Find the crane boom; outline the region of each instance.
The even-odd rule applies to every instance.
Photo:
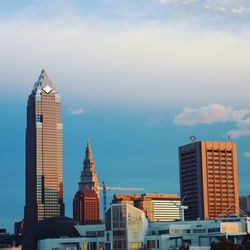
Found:
[[[98,188],[101,190],[103,190],[103,202],[104,216],[107,209],[107,191],[117,190],[120,191],[118,190],[131,191],[141,191],[145,189],[143,188],[136,188],[120,187],[107,187],[105,184],[105,182],[102,182],[103,186]]]
[[[100,190],[108,190],[106,191],[113,190],[136,190],[141,191],[145,189],[142,188],[134,188],[120,187],[108,187],[102,188],[104,187],[99,187]]]

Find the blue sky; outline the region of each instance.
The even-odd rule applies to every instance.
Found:
[[[0,1],[0,82],[1,86],[0,99],[1,131],[0,158],[1,173],[0,190],[0,226],[12,231],[14,221],[22,219],[24,200],[24,159],[26,104],[28,96],[42,68],[46,69],[62,97],[63,106],[64,140],[64,184],[66,211],[68,216],[72,216],[71,205],[73,196],[76,191],[83,160],[86,140],[90,137],[99,181],[105,180],[108,185],[117,186],[144,187],[146,192],[179,193],[178,164],[177,146],[189,143],[189,136],[195,134],[199,140],[227,140],[228,134],[237,143],[238,149],[240,194],[249,194],[250,158],[249,138],[250,134],[250,107],[249,103],[250,81],[249,67],[250,61],[250,3],[245,0],[224,1],[208,0],[201,1],[191,0],[135,0],[69,1],[26,1]]]

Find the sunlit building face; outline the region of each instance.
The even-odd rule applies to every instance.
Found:
[[[204,219],[214,219],[220,217],[239,216],[239,205],[238,182],[238,174],[237,159],[236,144],[232,142],[219,142],[199,141],[179,147],[180,184],[181,195],[184,200],[184,204],[188,206],[188,208],[185,212],[185,219],[189,220]]]
[[[27,227],[37,221],[43,220],[43,219],[64,214],[63,193],[63,156],[62,133],[61,110],[61,100],[59,95],[53,84],[49,79],[45,71],[43,70],[30,95],[28,100],[27,113],[26,144],[26,195],[25,218],[25,223]]]

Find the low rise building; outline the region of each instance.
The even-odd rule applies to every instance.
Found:
[[[121,250],[158,249],[164,250],[169,249],[173,250],[182,247],[189,247],[190,250],[208,250],[212,244],[217,243],[221,238],[229,241],[233,244],[241,246],[245,238],[250,232],[250,219],[247,217],[240,217],[220,218],[213,220],[182,221],[160,222],[148,222],[143,211],[127,204],[113,204],[107,211],[105,224],[89,225],[73,225],[75,231],[72,237],[66,236],[73,230],[72,226],[67,230],[67,234],[57,237],[40,239],[37,243],[38,250],[49,250],[53,249],[68,250],[113,250],[117,249]],[[54,236],[59,234],[50,234]]]
[[[147,193],[142,195],[138,194],[114,194],[112,204],[127,204],[132,205],[140,209],[144,212],[146,216],[149,221],[173,221],[180,220],[181,216],[179,207],[180,205],[180,197],[175,194],[155,194]]]

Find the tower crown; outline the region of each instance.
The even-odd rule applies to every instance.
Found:
[[[49,78],[45,69],[44,68],[41,72],[41,73],[37,81],[37,82],[34,83],[34,89],[33,89],[36,93],[39,90],[43,90],[47,93],[52,92],[50,91],[55,90],[55,87],[53,83]]]
[[[87,144],[87,146],[85,152],[85,160],[92,160],[93,159],[92,156],[92,150],[90,145],[90,141],[88,139]]]
[[[82,190],[84,186],[88,186],[91,189],[95,190],[96,193],[99,198],[99,186],[97,178],[97,175],[94,166],[94,161],[92,156],[92,152],[91,148],[90,143],[88,140],[85,152],[85,157],[83,163],[83,168],[81,172],[80,180],[79,185],[79,191],[81,191]]]

